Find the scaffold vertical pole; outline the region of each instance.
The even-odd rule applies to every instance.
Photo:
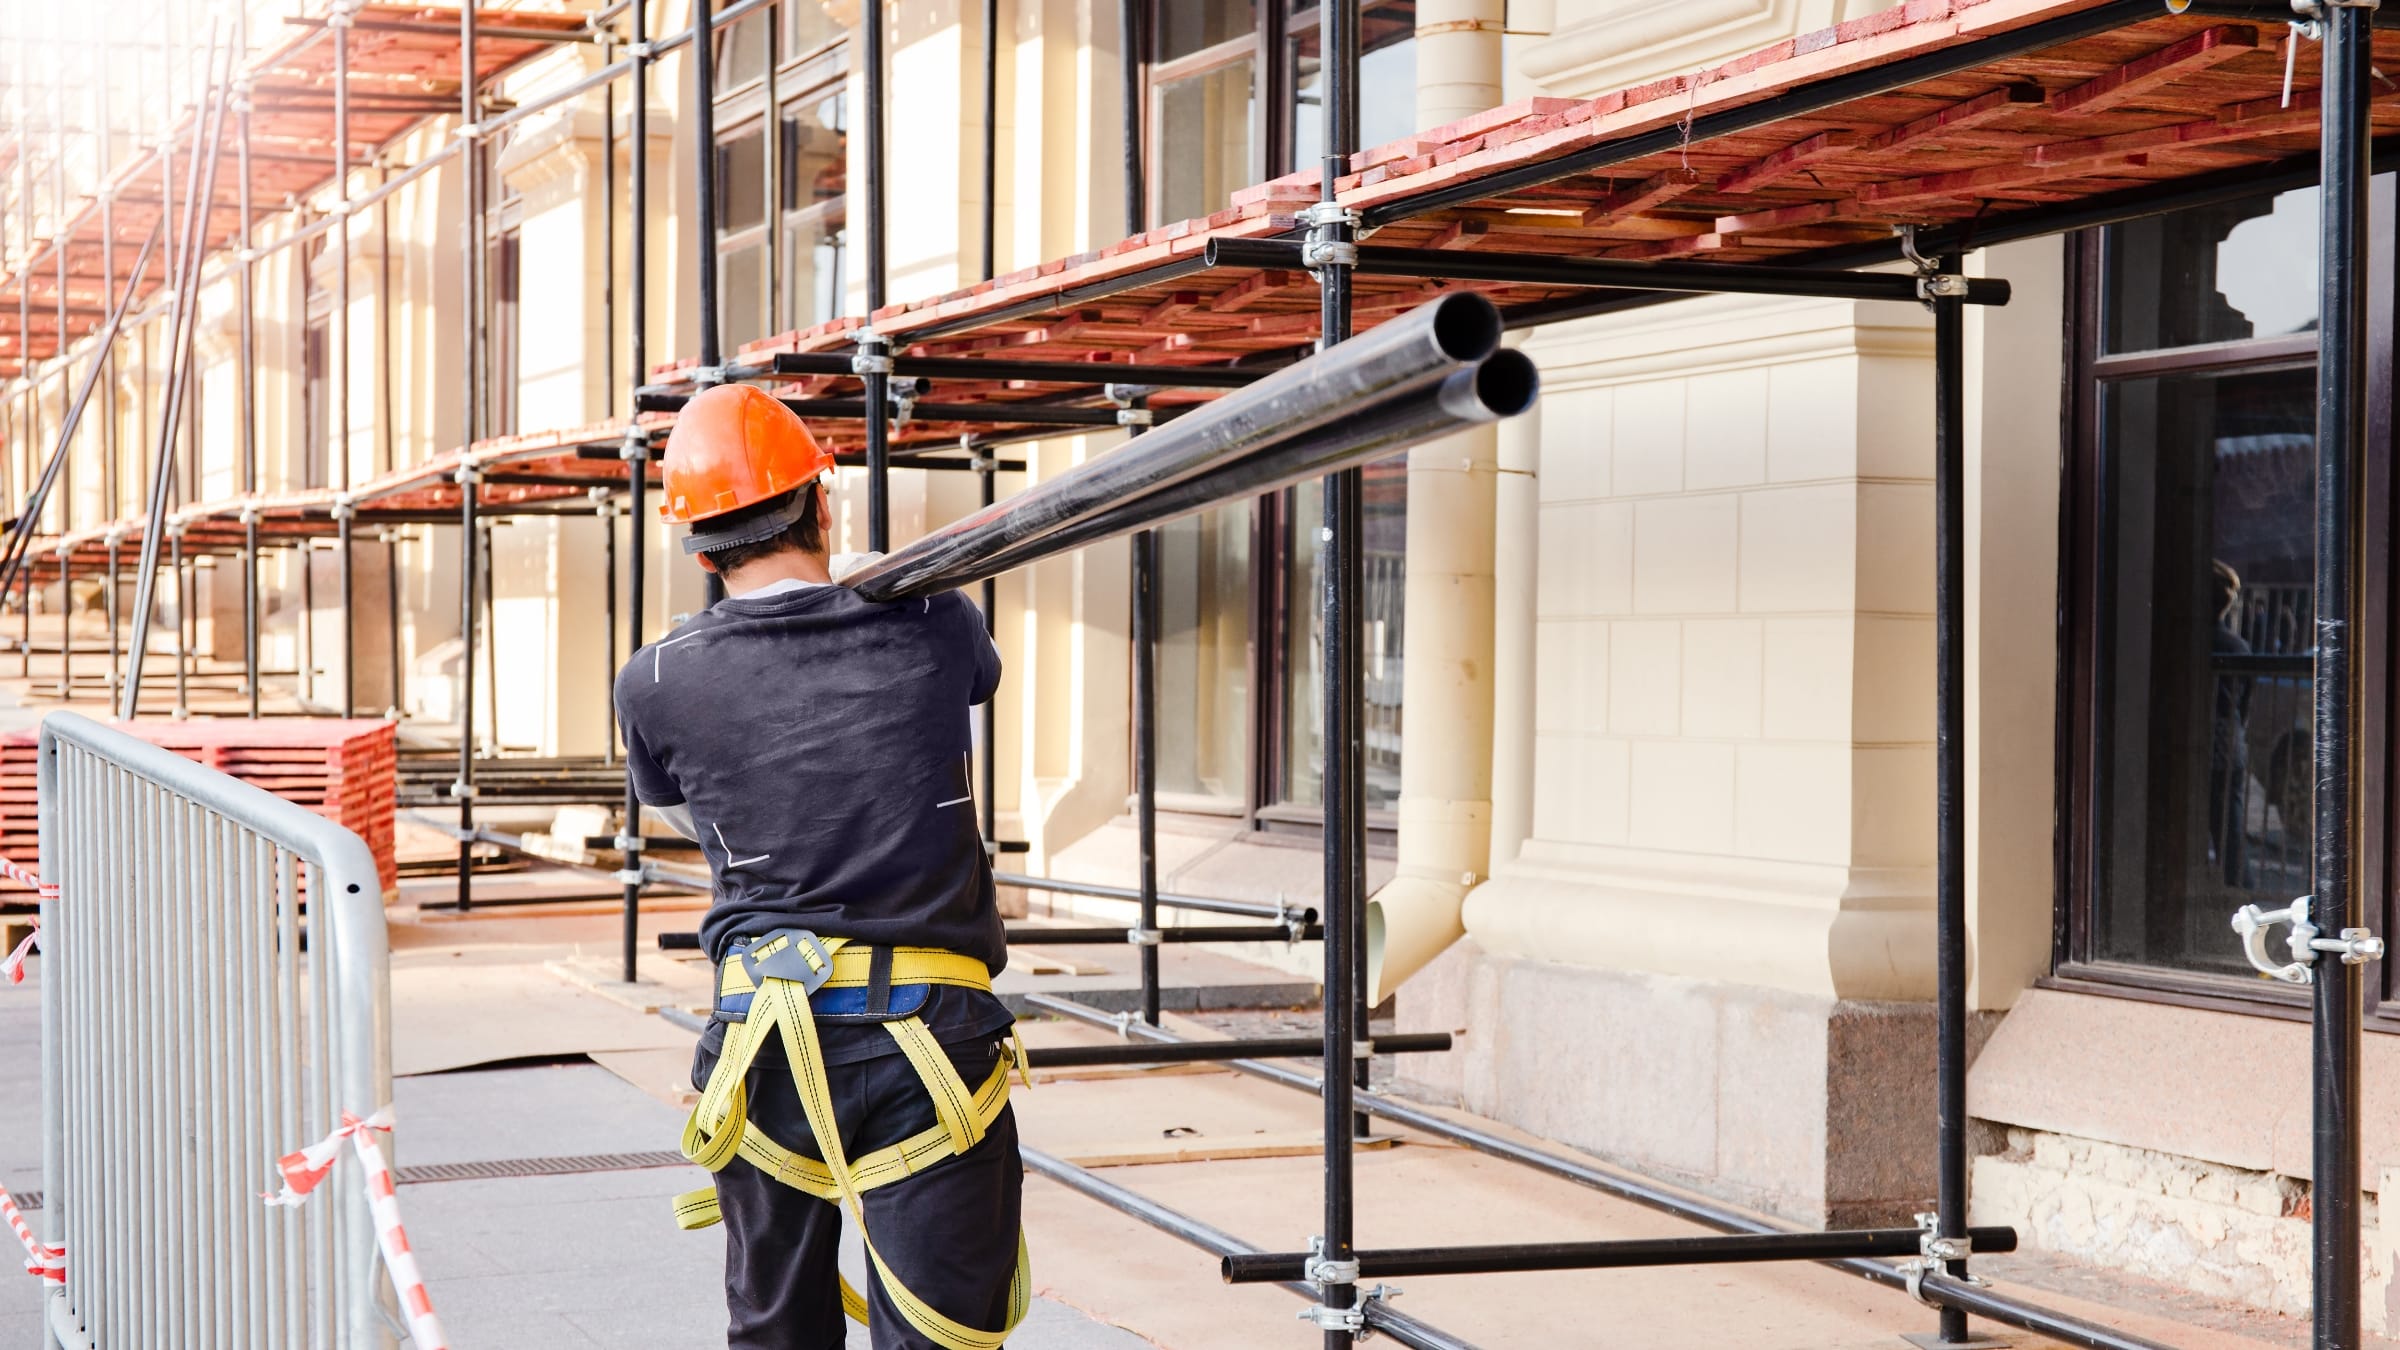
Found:
[[[629,374],[626,390],[638,388],[647,369],[648,153],[649,53],[647,35],[647,0],[632,0],[628,10],[632,76],[629,122],[627,299]],[[635,411],[629,410],[621,453],[628,471],[627,649],[636,652],[644,643],[646,590],[646,547],[645,532],[648,445]],[[639,910],[643,871],[641,805],[630,771],[626,780],[618,843],[622,856],[622,979],[630,985],[637,977]]]
[[[113,530],[105,538],[106,551],[105,580],[107,591],[106,615],[109,652],[109,669],[108,678],[109,700],[111,708],[119,706],[120,686],[122,682],[119,613],[121,598],[119,568],[119,539]]]
[[[603,315],[603,350],[602,354],[603,408],[613,409],[616,405],[616,335],[618,322],[616,213],[618,209],[617,177],[616,86],[613,80],[602,86],[603,107],[601,223],[602,237],[601,299]],[[612,676],[615,663],[610,662]]]
[[[403,629],[401,614],[402,591],[400,579],[399,543],[402,535],[398,526],[380,531],[385,553],[387,605],[389,618],[389,699],[386,715],[395,722],[401,720],[407,707],[402,649]]]
[[[1357,1338],[1354,1260],[1354,1138],[1360,1131],[1350,1064],[1367,1067],[1355,1052],[1365,1033],[1359,1014],[1364,886],[1362,590],[1363,473],[1352,467],[1324,478],[1319,579],[1322,623],[1323,833],[1323,1080],[1324,1214],[1317,1312],[1326,1350],[1348,1350]],[[1320,200],[1311,215],[1308,255],[1321,287],[1321,351],[1351,337],[1354,229],[1337,202],[1338,181],[1347,171],[1357,133],[1358,0],[1327,0],[1320,10],[1324,106]]]
[[[331,481],[339,491],[351,487],[351,258],[349,96],[349,40],[352,17],[342,0],[328,7],[326,19],[332,50],[334,225],[332,232],[334,263],[334,310],[328,326],[332,337],[332,426],[327,448],[334,461]],[[350,640],[349,595],[345,585],[343,618],[345,650]],[[345,708],[349,702],[350,673],[345,660]]]
[[[252,255],[254,183],[252,153],[253,109],[250,86],[245,81],[234,90],[237,116],[238,223],[236,237],[237,326],[236,367],[240,490],[246,499],[258,493],[257,430],[255,360],[255,260]],[[246,501],[243,513],[244,614],[243,619],[244,687],[251,719],[261,715],[259,535],[255,507]],[[237,6],[237,50],[248,52],[248,6]]]
[[[1156,1026],[1161,1020],[1161,951],[1155,936],[1159,930],[1157,848],[1158,630],[1158,533],[1142,529],[1131,539],[1131,599],[1133,784],[1137,833],[1137,891],[1141,1012],[1146,1023]],[[1144,48],[1141,0],[1118,0],[1125,237],[1131,239],[1146,231],[1147,203],[1141,96]],[[1141,407],[1142,399],[1123,399],[1129,409]],[[1144,428],[1134,425],[1130,434],[1139,436]]]
[[[606,729],[603,745],[603,764],[614,765],[618,726],[613,697],[614,678],[618,667],[619,562],[613,498],[607,488],[594,488],[594,516],[601,528],[604,556],[604,701]]]
[[[342,680],[341,685],[341,715],[346,719],[356,717],[356,640],[354,574],[352,549],[355,508],[346,500],[337,501],[334,509],[337,532],[337,571],[341,627]]]
[[[1935,359],[1934,493],[1936,701],[1936,935],[1937,1183],[1935,1235],[1944,1242],[1964,1244],[1967,1234],[1967,984],[1965,728],[1964,303],[1957,295],[1932,297]],[[1945,1304],[1938,1313],[1940,1344],[1971,1344],[1965,1311]],[[1952,278],[1963,274],[1963,258],[1952,253],[1938,259],[1937,274]],[[1965,1278],[1965,1259],[1944,1262],[1944,1274]]]
[[[60,669],[57,685],[57,695],[63,703],[73,698],[72,682],[74,647],[73,621],[74,615],[71,563],[71,550],[62,544],[55,552],[58,561],[61,595],[60,613],[61,629]]]
[[[461,264],[464,381],[459,392],[462,412],[461,463],[453,475],[460,489],[460,700],[459,771],[450,791],[459,808],[456,908],[462,913],[471,910],[475,780],[475,699],[479,584],[478,474],[469,458],[480,431],[479,392],[485,376],[481,347],[479,255],[482,251],[482,172],[479,83],[476,28],[477,6],[470,3],[460,6],[461,73],[459,134],[468,140],[460,159],[464,221],[462,241],[467,253]]]
[[[719,265],[715,244],[718,233],[715,118],[716,83],[713,11],[717,0],[694,0],[694,37],[691,46],[694,79],[695,139],[698,149],[694,157],[697,234],[699,254],[697,298],[700,373],[696,389],[701,391],[721,381],[723,353]],[[705,603],[711,606],[725,597],[724,577],[714,570],[703,570]],[[771,216],[780,213],[770,198],[768,210]]]
[[[190,715],[188,675],[191,587],[183,545],[184,532],[179,522],[170,521],[165,526],[170,553],[170,564],[175,590],[174,703],[173,716],[178,720],[188,719]]]
[[[2374,2],[2321,5],[2323,78],[2320,99],[2321,191],[2315,522],[2315,629],[2311,923],[2344,939],[2366,938],[2371,912],[2361,901],[2358,841],[2364,837],[2365,818],[2355,779],[2361,755],[2355,733],[2359,696],[2361,536],[2357,492],[2363,478],[2369,423],[2369,105]],[[2363,968],[2346,953],[2313,963],[2313,1126],[2312,1173],[2313,1346],[2318,1350],[2356,1350],[2361,1344],[2361,1181]]]
[[[982,108],[982,188],[979,225],[980,279],[988,282],[996,276],[997,88],[998,0],[982,0],[980,17],[983,67]],[[989,859],[998,860],[997,796],[997,701],[988,699],[976,708],[982,749],[977,792],[982,836]],[[965,444],[977,468],[980,506],[989,507],[996,502],[997,457],[986,447],[976,446],[970,438]],[[996,643],[997,581],[988,577],[979,584],[979,598],[987,637]]]
[[[861,17],[864,39],[864,108],[865,284],[868,332],[887,301],[885,121],[886,117],[885,10],[883,0],[863,0]],[[879,336],[859,344],[864,388],[869,551],[882,552],[889,550],[889,344]]]

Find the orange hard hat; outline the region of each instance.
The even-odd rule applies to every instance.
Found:
[[[833,454],[821,447],[799,417],[767,393],[749,385],[727,384],[708,388],[693,396],[680,411],[667,441],[662,472],[665,499],[659,513],[670,522],[690,524],[725,515],[803,488],[836,465]]]

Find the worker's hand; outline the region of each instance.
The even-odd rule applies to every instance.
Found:
[[[882,559],[884,555],[880,552],[865,552],[861,553],[841,553],[833,555],[829,560],[829,572],[832,580],[839,584],[850,573],[872,564]]]

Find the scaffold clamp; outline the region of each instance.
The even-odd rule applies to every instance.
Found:
[[[647,462],[649,455],[649,434],[646,429],[637,425],[628,425],[620,444],[619,457],[623,461],[637,463]]]
[[[1160,929],[1133,926],[1127,929],[1126,936],[1129,944],[1140,947],[1155,947],[1160,945],[1164,939]]]
[[[1311,1235],[1308,1250],[1310,1254],[1303,1267],[1303,1281],[1318,1285],[1355,1285],[1360,1277],[1360,1265],[1356,1259],[1334,1261],[1324,1255],[1326,1242],[1322,1235]]]
[[[1939,1233],[1939,1215],[1931,1212],[1921,1212],[1915,1216],[1921,1229],[1919,1257],[1901,1264],[1899,1268],[1906,1278],[1906,1288],[1913,1299],[1930,1307],[1942,1306],[1924,1295],[1922,1283],[1927,1274],[1942,1273],[1945,1263],[1965,1261],[1973,1250],[1972,1238],[1966,1235],[1944,1236]],[[1969,1272],[1947,1273],[1949,1277],[1972,1285],[1984,1285],[1988,1282]]]
[[[462,464],[452,475],[452,481],[462,486],[472,486],[484,482],[484,475],[478,467],[470,464]]]
[[[851,357],[852,374],[860,376],[877,375],[892,375],[893,365],[886,340],[870,326],[857,330],[854,336],[858,347]]]
[[[726,383],[728,367],[722,364],[697,366],[690,371],[690,378],[695,385],[705,388]]]
[[[354,520],[356,516],[355,498],[347,493],[335,497],[330,509],[331,518],[337,522]]]
[[[621,885],[639,887],[645,884],[648,879],[644,869],[635,868],[633,869],[622,869],[612,874],[612,879]]]
[[[1116,418],[1118,426],[1131,426],[1148,427],[1154,425],[1154,413],[1149,408],[1138,408],[1126,407],[1117,409]]]
[[[448,790],[448,795],[454,800],[472,800],[480,796],[479,790],[463,779],[453,781]]]
[[[1302,261],[1304,267],[1312,272],[1327,266],[1355,267],[1358,262],[1357,246],[1351,237],[1361,222],[1359,213],[1336,202],[1319,201],[1300,213],[1300,219],[1309,227],[1303,248]]]
[[[2313,896],[2301,896],[2279,910],[2265,910],[2255,904],[2245,905],[2232,916],[2232,928],[2243,940],[2244,954],[2256,970],[2283,983],[2312,984],[2315,964],[2321,955],[2337,955],[2344,965],[2359,965],[2385,956],[2387,944],[2365,927],[2348,927],[2329,939],[2312,920]],[[2284,924],[2291,929],[2285,945],[2293,960],[2277,964],[2269,954],[2269,929]]]

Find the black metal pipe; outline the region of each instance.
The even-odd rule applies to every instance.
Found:
[[[1026,1169],[1170,1234],[1220,1258],[1253,1252],[1257,1249],[1220,1230],[1037,1149],[1024,1146],[1021,1153]],[[1479,1350],[1475,1345],[1396,1311],[1383,1300],[1369,1300],[1365,1316],[1374,1328],[1412,1350]],[[1315,1298],[1317,1291],[1308,1285],[1290,1281],[1282,1286],[1304,1298]],[[1347,1343],[1351,1335],[1346,1331],[1339,1333]]]
[[[1706,1227],[1729,1233],[1775,1233],[1793,1231],[1715,1201],[1677,1191],[1644,1178],[1552,1152],[1468,1125],[1413,1103],[1369,1090],[1354,1094],[1360,1110],[1444,1140]],[[2036,1332],[2087,1350],[2174,1350],[2159,1343],[1938,1274],[1927,1274],[1922,1283],[1926,1297],[2003,1323]],[[1025,997],[1029,1006],[1150,1041],[1184,1040],[1171,1031],[1123,1021],[1116,1016],[1060,997],[1037,993]],[[1285,1065],[1256,1060],[1226,1061],[1237,1071],[1313,1095],[1322,1091],[1321,1078]],[[1845,1259],[1825,1263],[1889,1288],[1906,1288],[1907,1274],[1898,1267],[1867,1259]]]
[[[1368,246],[1359,246],[1358,274],[1456,281],[1484,281],[1554,287],[1583,287],[1686,294],[1747,294],[1912,302],[1918,299],[1917,278],[1909,274],[1860,272],[1758,263],[1716,264],[1669,261],[1647,262],[1496,252]],[[1205,254],[1218,267],[1300,270],[1304,244],[1293,239],[1210,239]],[[2005,280],[1978,278],[1967,283],[1966,303],[1995,306],[2007,303],[2011,289]]]
[[[1451,373],[1484,360],[1498,348],[1498,312],[1481,296],[1449,294],[1377,328],[1350,350],[1313,357],[1239,392],[1204,405],[1166,427],[933,532],[846,579],[870,600],[898,599],[920,585],[961,585],[980,578],[975,566],[1018,544],[1049,534],[1088,516],[1359,411],[1360,407],[1439,383]]]
[[[1798,1261],[1818,1262],[1856,1258],[1914,1258],[1924,1235],[1916,1227],[1841,1231],[1717,1235],[1594,1241],[1358,1250],[1361,1278],[1406,1278],[1422,1276]],[[1224,1257],[1220,1272],[1229,1284],[1271,1283],[1304,1278],[1312,1253],[1286,1252]],[[2016,1251],[2019,1238],[2012,1227],[1978,1227],[1970,1231],[1978,1253]]]
[[[388,629],[389,691],[388,714],[394,722],[401,719],[407,706],[402,648],[401,591],[398,531],[384,528],[381,532],[385,550]]]
[[[189,718],[189,671],[192,587],[182,546],[182,529],[170,523],[167,530],[171,572],[175,582],[176,600],[174,688],[174,717],[180,720]],[[31,580],[28,576],[28,596],[29,600]]]
[[[982,52],[981,194],[979,242],[981,280],[990,281],[996,274],[997,102],[997,51],[999,36],[998,0],[981,0],[980,29]]]
[[[614,503],[603,495],[595,507],[595,516],[602,529],[604,553],[604,700],[606,727],[603,749],[603,764],[614,764],[618,730],[613,695],[614,678],[619,666],[617,630],[618,624],[618,555]]]
[[[255,354],[255,266],[252,256],[254,174],[252,104],[246,95],[238,101],[237,194],[238,211],[236,272],[237,337],[236,354],[237,408],[239,423],[239,482],[245,499],[258,492]],[[251,719],[260,717],[260,606],[258,532],[255,511],[246,505],[242,514],[244,545],[243,686]],[[241,47],[247,51],[247,6],[240,9]],[[390,358],[388,340],[381,357],[388,378]],[[116,610],[112,579],[111,614]],[[383,236],[388,255],[388,230]],[[115,559],[111,549],[112,578]],[[112,508],[117,504],[112,488]]]
[[[1209,1062],[1250,1058],[1319,1058],[1323,1044],[1314,1037],[1291,1036],[1218,1041],[1196,1041],[1173,1044],[1145,1042],[1086,1046],[1030,1047],[1028,1065],[1033,1068],[1091,1067],[1095,1066]],[[1374,1038],[1373,1045],[1376,1054],[1443,1052],[1452,1048],[1450,1033],[1415,1033]],[[1909,1250],[1913,1250],[1916,1234],[1911,1229]]]
[[[1820,80],[1741,106],[1693,117],[1551,159],[1451,183],[1363,210],[1363,225],[1370,231],[1407,219],[1488,199],[1513,195],[1645,157],[1822,112],[1859,99],[1876,96],[2116,30],[2162,12],[2159,0],[2112,0],[2092,8],[1916,56]]]
[[[868,332],[887,302],[887,250],[885,138],[886,91],[885,12],[883,0],[862,0],[864,122],[862,152],[864,158],[865,284]],[[874,414],[866,419],[866,438],[869,550],[875,552],[889,551],[889,371],[880,367],[891,345],[878,338],[861,345],[870,368],[863,374],[864,404]]]
[[[459,14],[462,72],[459,94],[462,130],[469,129],[466,153],[462,157],[464,228],[461,235],[468,253],[461,263],[464,380],[459,391],[462,411],[461,454],[470,450],[482,432],[477,397],[486,378],[481,349],[479,259],[484,250],[481,139],[476,4],[462,4]],[[459,522],[460,540],[460,731],[458,776],[451,788],[462,833],[474,830],[475,714],[475,672],[477,649],[479,544],[477,471],[469,464],[455,474],[460,490]],[[464,913],[472,908],[473,844],[462,838],[457,851],[457,909]]]
[[[1130,501],[1000,553],[977,565],[978,572],[1005,571],[1147,525],[1155,525],[1224,503],[1259,495],[1337,470],[1386,458],[1414,445],[1474,425],[1518,414],[1530,407],[1538,390],[1539,375],[1531,360],[1516,350],[1501,350],[1476,367],[1456,372],[1441,384],[1363,409],[1350,417]]]
[[[714,0],[696,0],[692,8],[694,37],[691,49],[696,150],[694,155],[697,234],[700,261],[697,271],[697,315],[699,322],[699,365],[705,372],[722,364],[721,321],[717,249],[718,223],[717,147],[715,141]],[[770,210],[780,210],[779,204],[770,204]]]
[[[1328,1262],[1345,1263],[1354,1257],[1355,1185],[1353,1139],[1366,1133],[1366,1117],[1355,1110],[1354,1091],[1365,1085],[1366,1061],[1351,1054],[1367,1025],[1362,976],[1365,839],[1363,715],[1363,470],[1345,467],[1324,477],[1318,576],[1322,653],[1322,716],[1323,895],[1327,935],[1323,943],[1323,1229],[1320,1252]],[[1320,4],[1324,134],[1319,208],[1326,213],[1310,230],[1320,289],[1320,360],[1352,339],[1352,270],[1345,255],[1354,251],[1356,231],[1337,212],[1337,185],[1357,144],[1358,0],[1325,0]],[[1317,1281],[1321,1317],[1348,1311],[1357,1297],[1353,1280],[1327,1278]],[[1324,1350],[1349,1350],[1356,1338],[1350,1329],[1322,1321]]]
[[[340,491],[350,487],[351,227],[349,198],[352,163],[350,149],[349,28],[357,19],[347,11],[337,9],[325,20],[331,28],[334,132],[332,139],[336,226],[333,231],[335,284],[333,316],[327,327],[335,338],[329,358],[333,373],[332,423],[327,452],[336,460],[330,480]],[[345,652],[344,678],[346,710],[350,705],[351,671],[348,663],[349,617],[348,556],[344,549],[342,590]]]
[[[1158,898],[1162,905],[1205,912],[1273,920],[1281,924],[1295,920],[1313,924],[1318,917],[1315,909],[1232,899],[1161,892]],[[1131,888],[1007,873],[994,873],[996,885],[1054,893],[1124,901],[1139,901],[1140,891]]]
[[[120,666],[121,640],[119,613],[122,597],[119,574],[119,552],[112,546],[108,551],[105,564],[106,610],[109,649],[108,696],[110,708],[119,708],[123,682]]]
[[[1038,425],[1088,427],[1113,427],[1121,424],[1116,408],[1079,407],[1033,402],[1014,403],[995,401],[959,404],[913,403],[911,416],[918,421],[1004,425]],[[782,398],[777,401],[804,418],[820,420],[862,420],[871,424],[888,419],[888,398],[883,418],[875,415],[876,403],[860,399],[818,398]],[[639,411],[676,411],[688,403],[691,396],[679,394],[643,394],[636,399]],[[886,466],[892,463],[887,441]]]
[[[894,377],[942,380],[1001,381],[1090,385],[1110,383],[1143,385],[1160,388],[1242,388],[1272,374],[1277,367],[1177,366],[1137,363],[1018,360],[1004,358],[897,356],[892,357]],[[771,375],[843,376],[854,373],[849,355],[834,353],[779,353],[761,369],[744,365],[733,370],[743,379]]]
[[[1936,845],[1937,1234],[1945,1238],[1959,1238],[1967,1232],[1967,986],[1965,713],[1964,332],[1964,307],[1959,297],[1934,298],[1936,424],[1934,438],[1936,717]],[[1940,1312],[1940,1339],[1947,1344],[1969,1339],[1965,1311],[1945,1305]],[[1954,276],[1964,268],[1961,255],[1942,255],[1939,270]],[[1946,1262],[1947,1272],[1962,1279],[1968,1274],[1965,1260]]]
[[[354,576],[352,549],[353,511],[345,505],[337,513],[337,581],[341,619],[341,646],[343,673],[341,689],[342,716],[347,719],[356,717],[356,638]]]
[[[347,26],[359,31],[419,34],[445,37],[457,33],[455,28],[444,23],[405,20],[352,19],[347,25],[337,25],[327,17],[285,16],[281,21],[286,25],[315,28]],[[479,36],[495,40],[562,43],[590,43],[598,40],[598,34],[586,28],[559,30],[540,28],[486,24],[479,29]]]
[[[1137,931],[1121,927],[1016,927],[1009,930],[1008,939],[1011,945],[1121,945],[1128,942],[1132,931],[1152,932],[1164,943],[1238,942],[1315,940],[1322,937],[1322,926],[1314,924],[1276,925],[1209,925],[1159,928],[1154,921]]]
[[[2315,660],[2312,727],[2312,923],[2343,938],[2364,937],[2372,912],[2360,902],[2360,844],[2367,824],[2357,786],[2357,710],[2361,705],[2356,649],[2364,634],[2360,584],[2363,557],[2359,502],[2369,427],[2369,186],[2368,106],[2374,94],[2369,13],[2354,6],[2326,5],[2322,9],[2321,174],[2314,579]],[[2356,1350],[2361,1344],[2361,1089],[2363,970],[2344,956],[2328,955],[2314,962],[2312,1040],[2312,1344],[2316,1350]]]
[[[178,277],[173,319],[170,324],[168,384],[163,404],[157,455],[147,498],[147,517],[133,609],[134,627],[128,655],[129,671],[120,716],[130,720],[140,685],[156,588],[160,537],[176,475],[174,450],[190,376],[198,320],[197,289],[208,221],[198,205],[214,199],[214,183],[233,64],[220,21],[213,23],[207,68],[218,83],[217,93],[195,119],[195,154],[188,168],[180,251],[175,267]],[[224,62],[223,76],[216,75],[220,57]],[[162,168],[168,167],[169,156],[162,156]]]
[[[616,188],[616,83],[612,81],[603,86],[602,249],[604,261],[601,273],[603,320],[603,407],[613,409],[616,405],[617,262],[616,219],[619,199]]]
[[[647,370],[648,134],[649,68],[645,39],[647,0],[634,0],[628,12],[633,50],[633,85],[628,127],[630,144],[627,288],[628,310],[629,389],[640,384]],[[628,468],[627,650],[637,650],[644,644],[647,550],[644,535],[649,452],[647,435],[629,422],[620,453]],[[619,839],[625,865],[618,878],[622,886],[621,977],[628,985],[637,979],[639,904],[643,883],[641,804],[630,774],[626,775]]]

